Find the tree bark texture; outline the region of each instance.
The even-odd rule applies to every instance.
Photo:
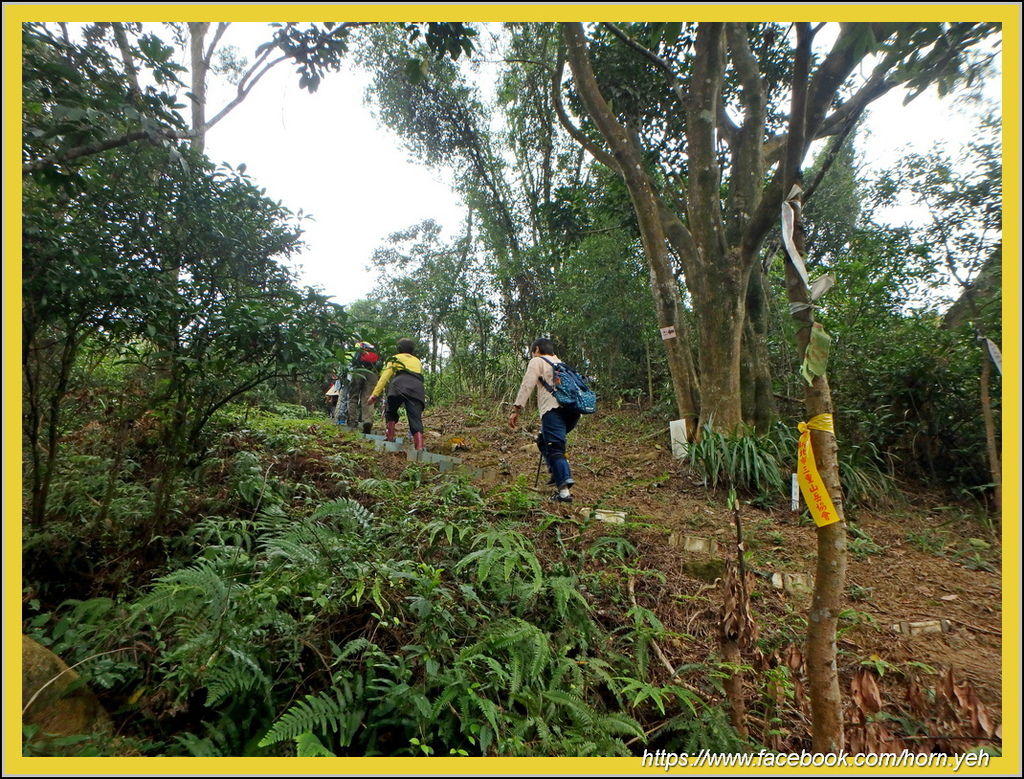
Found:
[[[681,305],[678,284],[672,269],[660,211],[661,205],[650,176],[645,167],[638,148],[625,129],[616,119],[601,93],[592,70],[581,23],[562,24],[569,62],[583,103],[611,150],[616,171],[622,176],[631,197],[648,263],[650,284],[660,328],[671,328],[670,336],[663,338],[679,416],[692,422],[698,418],[698,408],[694,400],[697,394],[692,385],[691,359],[688,354],[689,347],[680,336],[683,331],[680,314]]]
[[[768,302],[763,283],[763,276],[759,264],[755,263],[752,268],[746,296],[746,312],[741,349],[741,397],[743,420],[746,424],[753,426],[758,433],[766,433],[777,417],[777,412],[766,345],[766,338],[768,330]]]
[[[808,684],[812,718],[812,744],[814,752],[839,753],[844,745],[842,702],[836,659],[836,628],[843,601],[847,564],[845,519],[839,473],[838,448],[834,434],[812,429],[811,442],[816,466],[835,509],[839,521],[817,528],[817,558],[814,590],[808,620],[807,653]],[[786,194],[801,180],[801,168],[808,137],[808,95],[813,86],[809,80],[812,35],[809,23],[799,23],[796,28],[798,41],[794,69],[789,138],[781,176]],[[803,363],[810,340],[814,319],[809,290],[793,264],[805,254],[805,236],[798,199],[795,204],[794,247],[800,258],[790,257],[785,270],[788,297],[798,325],[797,352],[799,361]],[[808,420],[820,415],[834,413],[827,375],[816,375],[805,391],[805,404]]]
[[[991,404],[990,389],[991,363],[987,345],[983,343],[982,365],[980,382],[981,402],[986,438],[986,443],[991,475],[994,487],[995,512],[1000,515],[1002,506],[1001,495],[1001,465]]]
[[[189,22],[188,27],[190,35],[190,58],[191,68],[190,72],[191,90],[191,126],[194,133],[191,143],[192,147],[199,153],[204,152],[205,138],[206,112],[206,80],[208,68],[208,63],[204,55],[204,46],[205,38],[210,22]]]

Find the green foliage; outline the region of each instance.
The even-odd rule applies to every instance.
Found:
[[[953,554],[953,558],[959,560],[967,569],[993,572],[997,570],[995,563],[990,558],[994,556],[992,552],[992,545],[982,539],[974,538],[968,538],[963,546]]]
[[[907,534],[906,539],[913,547],[926,554],[941,555],[949,544],[950,538],[945,534],[929,528],[926,528],[919,531],[915,531]]]
[[[847,507],[884,505],[892,501],[897,492],[894,477],[884,469],[879,451],[870,441],[860,445],[854,444],[840,448],[839,457],[840,478],[843,489],[844,501]]]
[[[536,544],[532,509],[517,486],[507,490],[491,505],[467,481],[410,466],[398,481],[366,480],[358,493],[379,495],[374,511],[349,498],[320,499],[308,507],[283,499],[295,489],[267,462],[276,456],[243,447],[210,463],[202,472],[222,485],[222,502],[173,547],[189,557],[156,578],[141,596],[73,602],[33,618],[33,632],[73,660],[117,649],[82,666],[88,682],[132,702],[128,708],[164,723],[165,753],[213,756],[275,754],[290,750],[309,755],[418,754],[630,754],[625,741],[642,738],[650,720],[669,720],[701,706],[691,694],[672,684],[645,683],[650,641],[667,635],[652,611],[638,608],[625,617],[627,629],[610,633],[592,615],[592,575],[577,567],[602,558],[626,564],[636,553],[627,540],[610,536],[587,555],[549,561]],[[223,416],[249,424],[225,436],[224,443],[237,449],[239,441],[273,441],[278,457],[309,449],[318,436],[293,421],[232,412]],[[118,648],[126,634],[148,650],[135,656]],[[613,599],[619,584],[613,575],[601,585]]]
[[[709,487],[716,490],[719,486],[737,489],[767,499],[787,493],[787,486],[783,477],[782,456],[778,444],[770,437],[739,432],[724,434],[706,425],[699,441],[689,448],[690,461]]]
[[[866,531],[858,525],[853,523],[848,523],[847,527],[849,535],[847,549],[857,559],[862,560],[867,558],[868,556],[884,554],[884,548],[877,544]]]

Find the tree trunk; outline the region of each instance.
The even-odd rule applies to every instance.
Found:
[[[768,331],[767,296],[764,289],[762,272],[759,263],[754,263],[748,283],[746,299],[746,312],[741,349],[741,397],[743,421],[755,428],[758,433],[766,433],[777,417],[777,413],[765,340]]]
[[[841,694],[836,663],[836,632],[838,617],[843,605],[847,560],[847,541],[839,471],[837,442],[833,433],[811,430],[811,440],[815,463],[839,520],[817,528],[817,561],[812,605],[808,617],[807,654],[808,685],[812,717],[812,743],[814,752],[837,753],[843,749],[844,743]],[[801,307],[794,315],[799,327],[796,335],[798,359],[802,364],[810,339],[813,315],[807,288],[791,261],[786,263],[786,285],[790,302]],[[834,413],[827,376],[814,376],[812,384],[805,389],[805,407],[808,420],[820,415]],[[798,210],[794,242],[799,254],[803,254],[803,232]]]
[[[740,381],[741,346],[745,319],[745,275],[738,261],[733,259],[712,266],[697,266],[689,269],[687,277],[698,325],[700,350],[699,356],[701,391],[700,424],[702,428],[707,425],[724,432],[734,431],[742,423]]]
[[[833,433],[811,430],[811,441],[816,466],[835,509],[839,521],[817,528],[817,556],[815,582],[811,608],[808,616],[807,665],[812,717],[812,743],[815,752],[834,753],[842,750],[844,743],[841,697],[836,661],[835,637],[839,613],[842,609],[847,565],[845,519],[839,473],[837,441]],[[813,316],[807,289],[791,261],[786,264],[786,282],[790,303],[802,306],[793,316],[798,321],[797,341],[798,360],[803,362],[810,339]],[[827,376],[814,376],[812,384],[805,389],[805,407],[808,420],[820,415],[834,413]],[[803,233],[798,211],[794,246],[803,255]]]
[[[837,443],[833,433],[812,430],[810,435],[815,463],[839,520],[817,528],[817,560],[814,590],[808,620],[807,654],[808,684],[812,716],[812,746],[816,753],[839,753],[844,747],[842,704],[836,661],[836,628],[843,601],[847,565],[845,520],[840,482]],[[784,198],[801,179],[801,164],[806,152],[808,116],[808,79],[813,34],[809,22],[796,25],[798,45],[794,65],[790,126],[782,175]],[[810,290],[795,267],[805,254],[805,238],[799,199],[793,201],[794,221],[793,246],[797,256],[790,256],[785,269],[788,298],[797,324],[797,352],[800,363],[804,361],[811,337],[814,320]],[[805,391],[805,405],[808,419],[833,412],[829,383],[825,375],[815,375]]]
[[[48,399],[49,410],[47,414],[40,416],[39,423],[45,422],[46,432],[46,447],[45,458],[37,455],[40,443],[38,431],[35,436],[36,442],[33,455],[34,469],[32,484],[32,504],[30,508],[30,521],[34,527],[41,528],[44,522],[48,500],[58,456],[61,410],[70,382],[71,373],[78,351],[78,340],[73,330],[65,334],[60,356],[58,373]]]
[[[192,139],[192,146],[197,152],[203,153],[205,144],[205,133],[204,128],[206,121],[206,81],[208,65],[204,55],[204,46],[205,38],[210,22],[189,22],[188,27],[190,35],[191,89],[191,129],[195,134]]]
[[[982,366],[980,383],[981,387],[981,402],[985,429],[987,450],[994,491],[995,509],[997,514],[1001,514],[1001,465],[997,443],[989,389],[991,370],[990,358],[987,345],[983,343]]]
[[[616,119],[600,91],[589,60],[582,25],[578,23],[562,24],[569,62],[584,106],[612,150],[612,158],[607,161],[623,178],[632,201],[649,269],[650,286],[654,300],[658,325],[661,330],[679,416],[693,424],[699,416],[698,391],[693,382],[692,360],[688,346],[682,339],[681,305],[678,284],[672,269],[661,214],[661,205],[638,148]]]
[[[841,694],[836,663],[836,633],[838,617],[843,605],[847,560],[847,540],[838,465],[838,448],[834,434],[819,431],[810,431],[816,465],[839,517],[839,521],[817,529],[817,558],[814,590],[810,612],[808,616],[807,665],[812,717],[812,743],[815,752],[836,753],[842,750],[844,743]],[[808,418],[833,413],[830,388],[826,377],[818,376],[804,394]]]

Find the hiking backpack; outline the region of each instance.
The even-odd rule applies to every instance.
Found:
[[[539,380],[547,390],[552,393],[561,407],[578,410],[581,414],[588,414],[596,412],[597,395],[590,390],[586,380],[565,363],[554,363],[541,356],[553,369],[553,383],[549,384],[542,376]]]

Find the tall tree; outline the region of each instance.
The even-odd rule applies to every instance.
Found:
[[[797,24],[792,39],[781,29],[754,49],[756,26],[742,23],[700,23],[690,30],[639,27],[643,42],[612,25],[605,25],[617,45],[629,47],[650,64],[654,77],[666,82],[666,94],[677,100],[678,121],[662,120],[658,128],[676,133],[674,151],[684,154],[684,162],[662,155],[682,183],[671,187],[661,182],[645,157],[636,113],[608,103],[596,74],[586,31],[580,23],[562,23],[567,54],[581,102],[605,146],[598,147],[578,129],[575,134],[623,178],[630,192],[654,279],[665,282],[652,284],[662,326],[672,326],[679,293],[671,284],[666,241],[671,241],[681,259],[697,322],[700,357],[700,420],[730,430],[742,422],[741,359],[749,280],[764,239],[802,178],[802,165],[813,141],[847,134],[871,102],[902,83],[918,90],[937,78],[950,82],[965,69],[967,52],[996,29],[993,24],[841,24],[832,46],[815,62],[813,39],[826,25]],[[816,462],[836,511],[818,530],[818,567],[808,633],[808,656],[815,750],[840,751],[843,744],[841,702],[835,660],[835,631],[845,580],[845,534],[835,439],[830,425],[810,432]],[[797,346],[801,362],[808,360],[814,324],[812,295],[805,276],[796,272],[804,244],[797,197],[798,232],[786,271],[790,305],[799,322]],[[823,366],[807,372],[806,406],[811,420],[831,419],[832,401]],[[671,339],[666,344],[681,417],[692,416],[683,353]],[[777,69],[775,42],[789,41],[788,69]],[[788,122],[771,110],[786,93],[790,96]],[[868,55],[876,55],[869,77],[861,79],[856,71]]]
[[[602,141],[577,129],[575,135],[623,177],[631,193],[652,273],[652,287],[662,327],[674,327],[680,297],[673,283],[666,241],[680,257],[696,318],[700,359],[699,419],[729,430],[742,422],[741,353],[749,276],[785,195],[782,151],[792,147],[779,107],[790,90],[796,45],[783,26],[736,23],[703,23],[681,29],[679,25],[639,25],[624,31],[610,24],[601,40],[591,40],[582,23],[563,23],[562,29],[579,99]],[[970,48],[996,30],[996,24],[841,24],[832,45],[808,63],[808,91],[800,146],[792,151],[802,161],[814,141],[848,131],[872,101],[901,84],[919,90],[936,78],[950,80],[965,68],[976,74],[976,66],[966,61]],[[664,85],[662,106],[673,105],[674,114],[662,109],[654,121],[628,99],[610,103],[595,68],[593,48],[600,45],[599,55],[626,47],[647,67],[637,75],[636,90],[647,95],[656,81]],[[681,417],[695,416],[685,352],[674,338],[665,341]],[[876,55],[869,76],[859,77],[859,68],[869,55]],[[660,175],[647,154],[656,153]]]

